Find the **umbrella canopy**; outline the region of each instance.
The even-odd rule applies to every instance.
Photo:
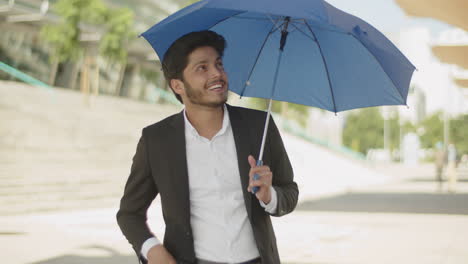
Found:
[[[322,0],[203,0],[181,10],[152,27],[142,35],[152,46],[162,61],[169,46],[177,39],[191,31],[212,30],[224,36],[228,44],[224,54],[223,62],[229,78],[229,89],[242,96],[265,98],[312,106],[336,112],[357,108],[382,105],[405,105],[410,81],[415,68],[408,60],[383,34],[367,23],[334,7]]]
[[[229,78],[229,89],[242,96],[256,97],[270,99],[259,157],[256,165],[262,165],[262,159],[272,103],[272,99],[317,107],[335,112],[357,108],[384,105],[397,105],[406,104],[409,84],[415,68],[399,50],[380,32],[362,20],[339,10],[322,0],[203,0],[185,8],[167,18],[141,34],[152,46],[162,61],[166,52],[175,40],[192,31],[212,30],[224,36],[228,44],[224,54],[223,62]],[[253,187],[253,193],[258,192],[258,187]],[[254,179],[260,178],[255,174]]]

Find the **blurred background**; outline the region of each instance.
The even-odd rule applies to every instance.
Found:
[[[183,109],[165,83],[159,60],[149,44],[138,35],[170,14],[195,1],[178,0],[0,0],[0,242],[2,263],[75,264],[138,263],[116,223],[115,216],[142,128]],[[468,241],[468,13],[468,0],[328,0],[330,4],[365,20],[384,33],[410,60],[417,68],[412,80],[407,106],[389,106],[348,111],[335,114],[319,109],[276,101],[273,107],[275,121],[279,124],[300,187],[300,202],[295,212],[274,221],[281,258],[287,263],[468,263],[468,252],[464,247]],[[150,210],[148,223],[157,236],[163,238],[164,226],[157,198]],[[265,100],[242,98],[232,93],[228,103],[265,110]]]

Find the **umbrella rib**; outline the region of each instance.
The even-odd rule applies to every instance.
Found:
[[[228,19],[232,18],[237,19],[245,19],[258,20],[262,20],[266,21],[270,20],[273,22],[274,22],[273,18],[269,17],[269,19],[254,18],[242,17],[237,17],[238,15],[249,12],[247,11],[240,11],[239,13],[232,15],[221,20],[216,23],[209,28],[210,29],[211,29],[221,23],[227,20]],[[279,20],[272,24],[274,24],[275,25],[281,20],[277,19]],[[280,26],[273,31],[273,32],[277,30],[281,25]]]
[[[253,17],[233,17],[234,19],[238,19],[253,20],[268,21],[272,19],[267,18],[263,18],[257,17],[259,18]]]
[[[401,98],[404,102],[406,105],[406,101],[401,93],[397,87],[395,83],[392,78],[390,78],[388,74],[383,67],[380,62],[370,50],[366,47],[365,46],[357,37],[352,34],[349,34],[357,41],[362,45],[363,45],[366,50],[369,51],[369,52],[380,67],[387,77],[391,82],[392,83],[394,88],[400,96]]]
[[[258,53],[254,63],[251,69],[250,70],[247,80],[248,82],[250,78],[256,65],[261,54],[270,35],[277,30],[275,27],[277,25],[273,25],[272,29],[270,31],[266,37],[259,52]],[[246,81],[240,95],[242,97],[245,91],[247,84],[247,82]]]
[[[336,30],[330,29],[319,25],[315,25],[315,27],[321,29],[325,31],[333,32],[341,34],[348,34],[348,32]],[[305,25],[306,23],[309,27],[307,20],[305,19],[301,19],[304,23]]]
[[[305,36],[312,40],[312,41],[316,42],[316,38],[315,40],[314,38],[310,36],[306,33],[303,31],[293,23],[291,23],[289,24],[296,28],[296,30],[300,32]]]
[[[275,22],[274,20],[270,21],[274,24],[274,30],[272,27],[271,33],[274,33],[275,32],[284,25],[284,22],[282,22],[282,23],[278,25],[279,20]]]
[[[228,19],[232,18],[238,15],[243,13],[247,13],[247,11],[241,11],[237,13],[227,17],[219,21],[210,27],[208,28],[211,29],[217,25],[227,20]]]
[[[322,60],[324,64],[327,76],[332,98],[334,109],[335,115],[337,112],[336,105],[335,101],[334,94],[331,81],[329,72],[327,64],[322,52],[321,46],[319,41],[309,24],[308,24],[306,20],[305,23],[309,30],[312,34],[316,40],[317,45],[319,49]]]
[[[278,20],[273,19],[272,15],[267,13],[267,15],[269,19],[272,23],[273,25],[277,25],[279,21],[283,21],[282,20],[281,18],[276,19]]]

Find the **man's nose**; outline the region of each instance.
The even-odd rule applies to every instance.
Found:
[[[216,66],[209,67],[211,68],[210,71],[210,76],[213,77],[221,76],[223,73],[224,72],[223,69],[219,68],[215,65]]]

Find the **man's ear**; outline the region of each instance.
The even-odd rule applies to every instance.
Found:
[[[182,81],[178,79],[171,79],[170,81],[170,85],[173,90],[175,93],[180,95],[184,93],[184,85]]]

